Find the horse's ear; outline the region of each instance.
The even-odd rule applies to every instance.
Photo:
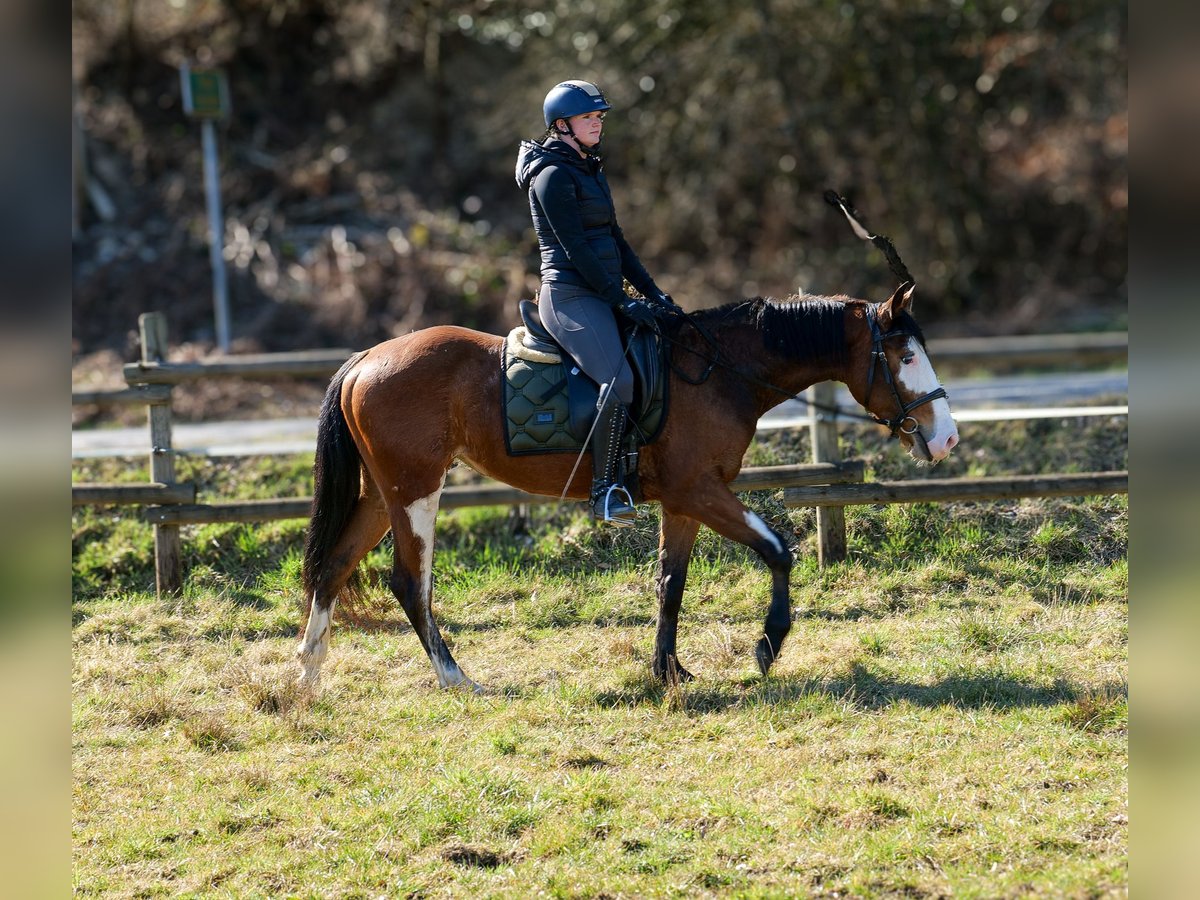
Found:
[[[902,312],[911,312],[912,304],[915,291],[915,281],[905,281],[896,289],[888,300],[882,304],[879,311],[880,317],[880,323],[884,330],[889,330],[894,317]]]

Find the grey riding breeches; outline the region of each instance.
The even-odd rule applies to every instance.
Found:
[[[634,385],[632,372],[623,352],[623,346],[613,309],[596,294],[574,286],[544,283],[539,294],[539,311],[544,325],[575,361],[583,372],[600,385],[611,383],[613,392],[627,406],[633,403]]]

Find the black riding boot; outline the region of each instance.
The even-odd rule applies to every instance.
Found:
[[[593,482],[591,492],[591,505],[593,517],[599,522],[622,526],[631,525],[637,514],[631,497],[625,487],[618,482],[617,473],[622,440],[625,428],[626,414],[625,406],[614,396],[610,394],[603,406],[598,408],[596,423],[591,442],[593,458]]]

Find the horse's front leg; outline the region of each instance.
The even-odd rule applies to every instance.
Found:
[[[765,675],[779,654],[784,640],[791,627],[789,583],[792,560],[792,555],[783,537],[768,527],[761,517],[743,505],[724,483],[715,480],[690,492],[685,505],[674,510],[694,517],[723,536],[747,546],[760,555],[771,573],[772,579],[771,599],[763,629],[763,635],[756,645],[755,654],[760,670]]]
[[[691,680],[694,676],[679,664],[676,654],[676,644],[678,619],[690,558],[700,524],[696,519],[671,513],[664,509],[662,515],[656,584],[659,607],[652,671],[655,677],[668,682],[675,676],[681,681]]]

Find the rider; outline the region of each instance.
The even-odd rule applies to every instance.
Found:
[[[678,311],[676,304],[655,283],[625,239],[617,219],[600,155],[602,122],[610,106],[600,89],[587,81],[571,80],[556,84],[545,97],[543,111],[547,130],[539,142],[522,140],[516,164],[516,183],[528,192],[532,217],[541,252],[541,288],[538,305],[543,323],[586,374],[601,386],[591,444],[593,457],[592,512],[597,521],[625,524],[637,516],[629,493],[618,481],[618,458],[634,387],[615,317],[619,312],[638,326],[653,327],[657,316]],[[646,299],[638,301],[624,292],[624,278]]]

